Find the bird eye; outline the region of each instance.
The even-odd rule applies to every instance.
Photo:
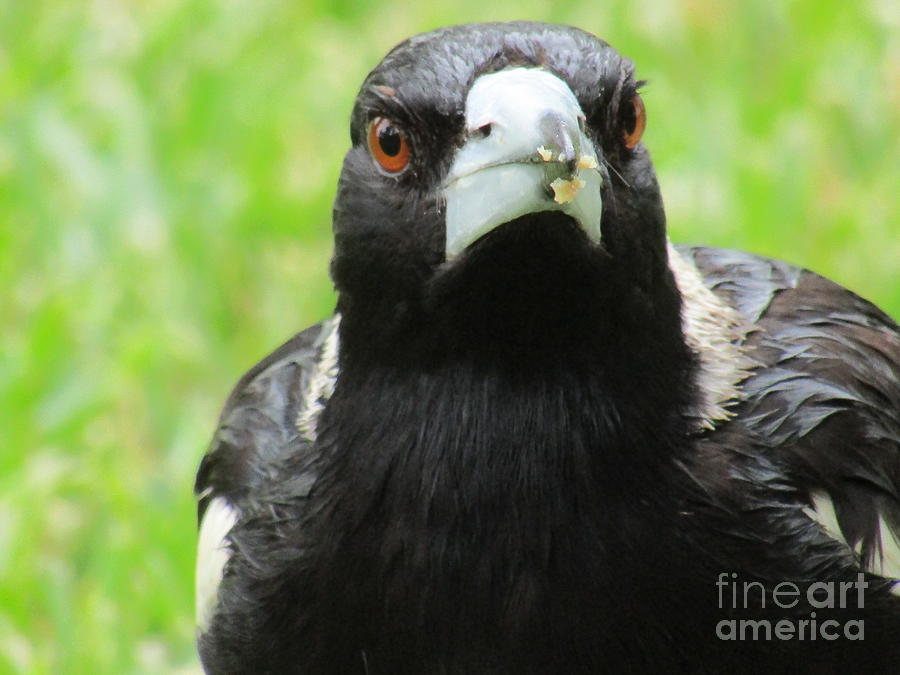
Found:
[[[641,98],[639,95],[635,95],[625,107],[624,116],[624,129],[623,136],[626,148],[630,150],[634,148],[640,141],[646,125],[646,114],[645,107]]]
[[[368,144],[371,155],[384,170],[391,173],[398,173],[408,166],[411,156],[409,144],[404,134],[389,120],[383,117],[376,117],[369,123],[368,136]]]

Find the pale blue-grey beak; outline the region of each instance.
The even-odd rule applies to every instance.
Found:
[[[568,85],[555,75],[538,68],[514,68],[480,76],[471,87],[466,102],[466,142],[456,153],[445,183],[446,213],[446,258],[451,260],[472,243],[498,226],[526,214],[543,211],[562,211],[576,220],[592,241],[600,242],[601,180],[598,157],[592,142],[584,132],[584,114]]]

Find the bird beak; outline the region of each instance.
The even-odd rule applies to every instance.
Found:
[[[600,242],[601,190],[602,182],[596,150],[583,130],[585,117],[573,93],[565,82],[545,70],[530,68],[516,68],[479,76],[472,85],[466,101],[466,139],[455,155],[444,186],[446,205],[446,259],[451,260],[472,243],[498,226],[526,214],[543,211],[561,211],[575,219],[593,242]]]

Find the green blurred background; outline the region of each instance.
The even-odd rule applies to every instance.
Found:
[[[900,4],[894,0],[721,2],[716,0],[567,2],[457,0],[441,5],[376,2],[260,0],[0,0],[0,673],[194,673],[192,594],[195,518],[192,477],[230,387],[244,370],[298,329],[327,315],[334,300],[328,275],[331,200],[348,136],[348,115],[358,84],[386,50],[411,33],[469,20],[529,18],[576,24],[605,38],[634,60],[646,80],[647,134],[664,190],[673,240],[742,248],[784,258],[825,273],[900,316]]]

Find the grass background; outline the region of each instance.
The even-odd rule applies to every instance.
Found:
[[[674,240],[737,247],[784,258],[825,273],[900,316],[900,199],[900,6],[895,2],[660,0],[565,1],[509,0],[426,3],[271,0],[0,0],[0,673],[198,673],[193,647],[192,580],[195,529],[191,479],[229,388],[245,369],[300,328],[327,315],[334,301],[328,276],[330,208],[357,86],[386,50],[407,35],[440,25],[478,19],[530,18],[573,23],[604,37],[635,60],[644,79],[649,122],[645,139],[655,156]]]

